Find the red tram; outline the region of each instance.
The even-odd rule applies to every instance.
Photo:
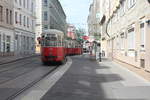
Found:
[[[41,53],[42,59],[41,57],[43,64],[46,64],[48,62],[61,62],[63,63],[65,61],[66,57],[66,52],[64,38],[64,33],[60,31],[53,29],[49,30],[47,30],[43,33],[42,34],[41,49]]]
[[[73,55],[81,55],[82,53],[82,48],[80,43],[74,40],[66,40],[63,32],[53,29],[48,30],[44,31],[44,33],[42,33],[41,38],[41,57],[43,64],[47,64],[49,62],[59,62],[64,63],[66,60],[66,56]]]

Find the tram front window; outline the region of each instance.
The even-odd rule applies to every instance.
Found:
[[[43,39],[42,46],[49,46],[54,47],[63,45],[62,44],[62,42],[57,40],[57,38],[55,37],[51,38],[53,37],[45,37],[45,39]]]

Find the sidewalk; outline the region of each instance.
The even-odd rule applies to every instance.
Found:
[[[138,68],[134,66],[121,62],[117,60],[114,60],[114,63],[117,64],[118,64],[123,67],[133,72],[142,77],[150,82],[150,72],[145,71],[145,69],[143,68]]]
[[[24,55],[10,56],[0,57],[0,65],[12,62],[23,59],[34,56],[37,56],[41,54],[31,54],[29,55]]]

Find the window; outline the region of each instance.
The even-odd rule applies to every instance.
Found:
[[[19,13],[15,12],[15,22],[17,25],[18,21],[18,14]]]
[[[29,37],[27,37],[27,50],[29,50],[30,40],[29,42]]]
[[[27,0],[27,9],[29,9],[29,4],[30,6],[29,1],[29,0]]]
[[[44,6],[47,6],[48,5],[48,1],[46,0],[44,0]]]
[[[117,10],[116,15],[116,19],[118,22],[119,18],[119,10]]]
[[[24,15],[24,26],[26,26],[26,17]]]
[[[120,16],[123,16],[125,13],[125,1],[124,1],[121,6],[120,11]]]
[[[23,0],[23,6],[25,9],[26,5],[26,0]]]
[[[144,23],[142,23],[140,24],[140,28],[141,40],[141,46],[143,50],[145,47],[145,34]]]
[[[44,25],[44,29],[48,29],[48,25]]]
[[[121,36],[120,44],[121,50],[124,50],[125,46],[125,38],[124,37],[125,33],[123,33],[125,32],[121,33],[120,37]]]
[[[128,30],[128,36],[127,34],[128,38],[127,36],[128,42],[128,49],[130,50],[134,50],[135,48],[135,35],[134,28],[132,28]]]
[[[15,0],[16,3],[19,1]]]
[[[19,3],[21,7],[22,5],[22,0],[19,0]]]
[[[136,2],[136,0],[128,0],[128,8],[129,8],[133,7]]]
[[[120,48],[120,40],[119,42],[120,38],[121,37],[117,36],[116,41],[116,49],[119,50]]]
[[[1,51],[1,46],[2,48],[1,41],[1,33],[0,36],[0,53]]]
[[[34,12],[34,3],[32,1],[31,6],[31,12]]]
[[[22,15],[20,13],[20,25],[22,25]]]
[[[0,6],[0,20],[2,23],[3,19],[3,6]]]
[[[46,10],[44,13],[44,20],[47,21],[48,19],[48,15]]]
[[[34,20],[32,20],[32,29],[34,29]]]
[[[8,25],[9,21],[9,11],[10,10],[6,9],[6,22]]]
[[[29,29],[29,18],[27,16],[27,26]]]
[[[10,10],[10,23],[12,26],[12,10]]]

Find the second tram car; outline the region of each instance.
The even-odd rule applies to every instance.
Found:
[[[41,53],[42,59],[41,57],[43,64],[46,64],[48,62],[59,62],[64,63],[66,59],[66,52],[64,38],[64,33],[60,31],[53,29],[49,29],[51,30],[46,30],[43,34],[42,32],[41,49]]]

